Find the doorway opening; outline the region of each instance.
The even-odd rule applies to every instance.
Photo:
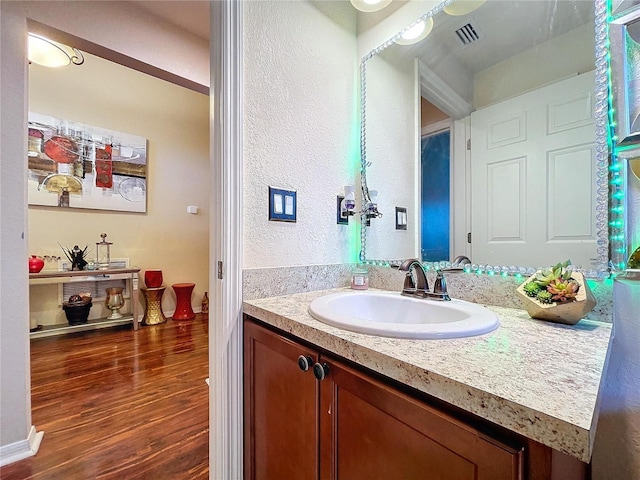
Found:
[[[437,261],[450,258],[450,218],[451,212],[450,189],[450,170],[451,164],[450,145],[451,133],[449,128],[445,130],[426,135],[421,138],[421,166],[420,170],[421,186],[421,198],[420,202],[421,218],[421,261]]]

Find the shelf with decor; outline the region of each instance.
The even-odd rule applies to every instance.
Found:
[[[138,279],[139,267],[119,267],[100,270],[66,271],[65,270],[45,271],[29,274],[29,286],[46,285],[58,285],[58,304],[63,305],[63,299],[80,292],[89,292],[94,300],[105,299],[105,289],[123,286],[123,297],[130,300],[130,312],[117,319],[111,319],[106,317],[89,320],[85,323],[44,325],[30,332],[31,338],[37,338],[71,333],[114,326],[132,322],[135,331],[139,328],[138,320],[139,316],[136,294],[139,290]]]

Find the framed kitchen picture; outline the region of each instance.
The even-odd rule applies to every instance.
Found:
[[[28,119],[28,201],[29,205],[137,212],[146,213],[147,169],[147,141],[143,137],[84,124],[53,116],[29,112]]]
[[[626,8],[613,11],[612,18],[609,23],[611,62],[611,77],[613,90],[614,114],[616,144],[621,146],[634,145],[640,142],[640,6],[633,3],[622,5]]]

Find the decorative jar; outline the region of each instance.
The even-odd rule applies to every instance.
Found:
[[[369,276],[368,272],[365,268],[357,267],[352,270],[351,287],[352,289],[361,290],[367,290],[369,287]]]
[[[29,273],[38,273],[43,269],[44,265],[45,264],[43,259],[35,255],[31,255],[31,256],[28,263],[29,267]]]
[[[96,249],[97,265],[99,270],[105,270],[110,268],[110,247],[112,243],[106,241],[107,234],[105,233],[100,234],[102,241],[96,243]]]
[[[158,269],[151,269],[145,271],[144,276],[144,281],[147,288],[158,288],[162,286],[163,280],[163,275],[162,270]]]
[[[70,297],[68,302],[63,302],[63,309],[69,324],[74,325],[87,324],[89,313],[92,306],[92,300],[90,294],[82,294],[86,296],[77,295],[73,295]]]
[[[106,288],[106,296],[105,305],[107,309],[111,310],[112,313],[106,318],[109,320],[113,320],[118,319],[123,317],[119,310],[124,306],[123,288],[121,287]]]

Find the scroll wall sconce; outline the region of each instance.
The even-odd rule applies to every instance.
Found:
[[[355,185],[348,185],[344,187],[345,191],[345,196],[337,195],[337,224],[347,225],[349,221],[349,217],[359,214],[364,225],[370,226],[370,218],[382,217],[382,213],[378,212],[378,192],[375,190],[366,190],[363,196],[363,201],[362,210],[356,211],[355,192]]]
[[[54,68],[58,68],[66,66],[72,63],[75,65],[82,65],[84,62],[83,54],[77,49],[30,32],[28,35],[28,58],[30,63],[35,63],[42,66]]]
[[[378,209],[378,192],[375,190],[368,190],[368,201],[365,202],[362,213],[365,218],[365,225],[370,227],[370,219],[375,218],[382,217],[382,213]]]
[[[354,215],[356,213],[355,190],[355,185],[348,185],[343,188],[345,192],[344,196],[338,195],[337,198],[337,223],[344,225],[348,224],[349,217]]]

